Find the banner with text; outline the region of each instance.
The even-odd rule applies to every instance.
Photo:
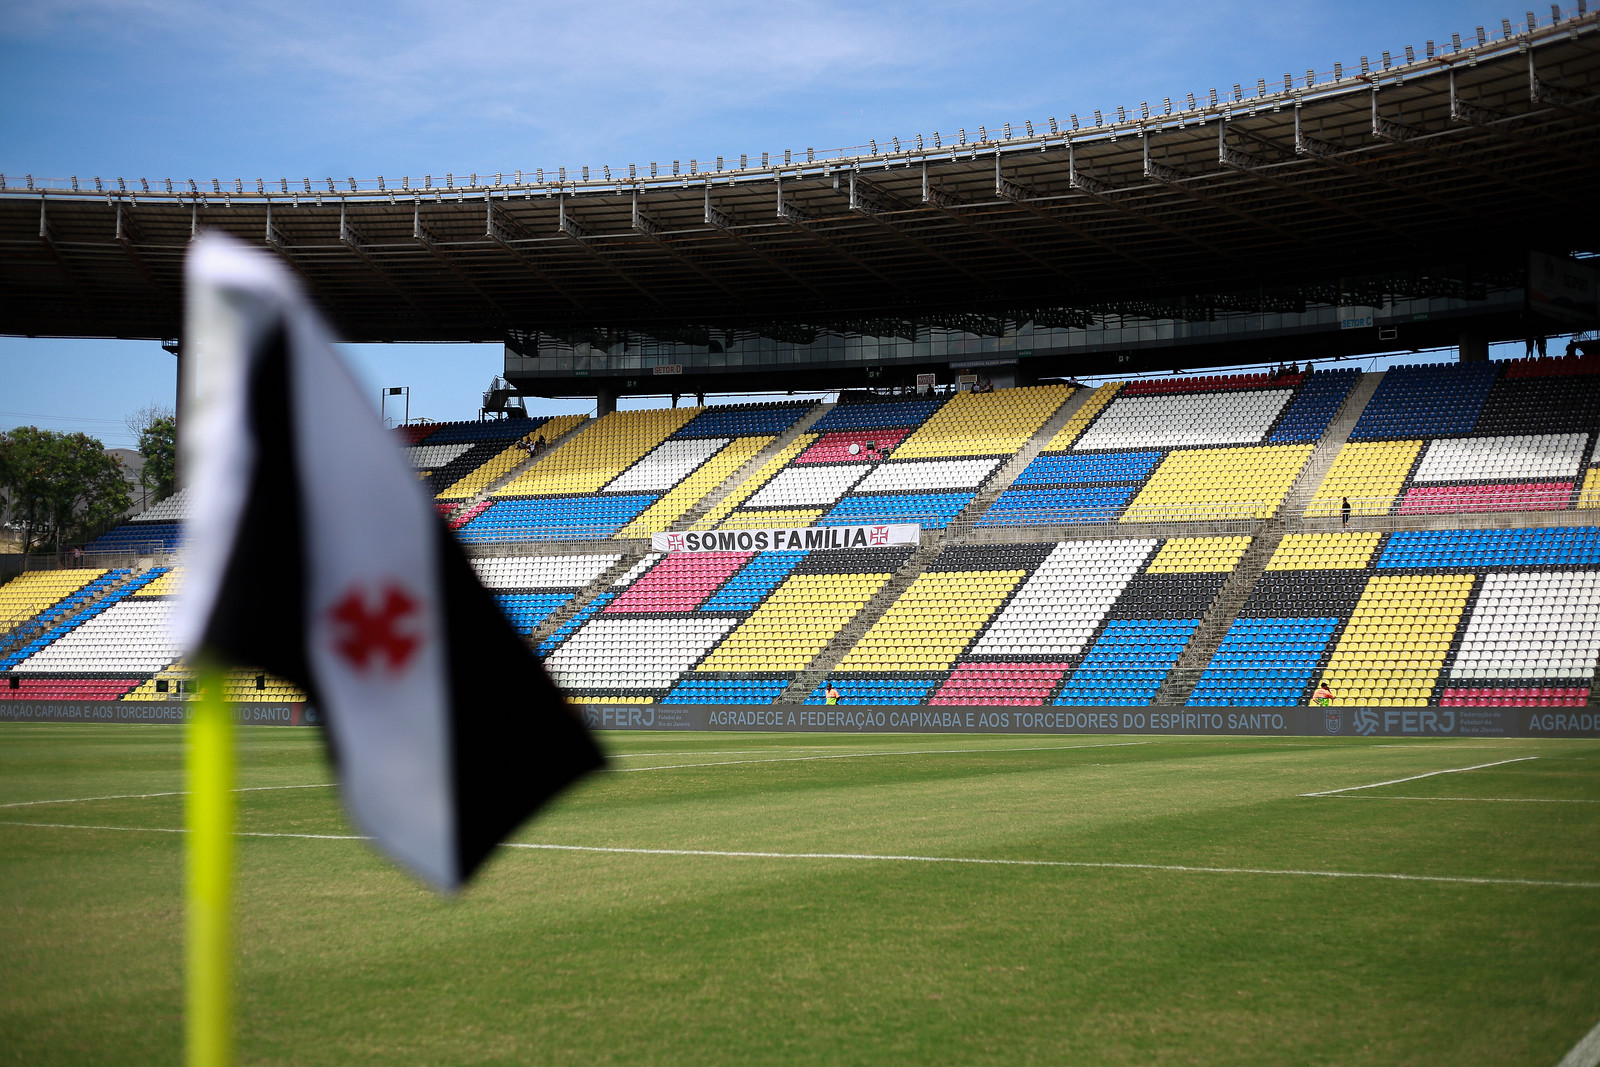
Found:
[[[874,524],[801,528],[772,528],[652,534],[652,550],[660,552],[698,552],[831,550],[920,544],[920,524]]]

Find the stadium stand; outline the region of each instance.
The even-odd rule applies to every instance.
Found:
[[[1117,539],[1015,544],[954,545],[946,548],[844,656],[831,676],[846,703],[869,703],[886,694],[893,703],[1115,705],[1148,705],[1250,541],[1246,537]],[[824,688],[819,686],[806,703],[822,703]]]
[[[1071,386],[840,403],[806,426],[810,402],[614,413],[596,421],[532,422],[563,441],[532,461],[499,422],[401,427],[417,470],[453,473],[437,506],[464,541],[482,543],[472,563],[507,615],[575,701],[594,703],[820,704],[831,682],[847,704],[958,706],[1115,706],[1187,701],[1190,707],[1278,707],[1306,703],[1319,682],[1333,689],[1336,707],[1568,707],[1588,704],[1600,655],[1600,527],[1469,513],[1600,505],[1600,360],[1586,358],[1400,368],[1384,375],[1364,407],[1333,422],[1362,376],[1350,370],[1151,379],[1096,387],[1070,415],[1060,410]],[[29,572],[0,587],[0,698],[166,700],[186,698],[192,677],[163,630],[182,572],[163,568]],[[875,522],[899,516],[937,532],[926,548],[643,554],[619,577],[624,551],[525,555],[539,542],[643,538],[654,531]],[[188,502],[180,491],[96,543],[117,546],[177,543]],[[247,669],[227,676],[233,700],[304,701],[287,682]],[[988,484],[993,501],[972,529],[946,527]],[[1004,527],[1103,523],[1074,537],[1005,531]],[[1370,528],[1336,529],[1344,497]],[[1195,530],[1199,518],[1227,518],[1240,524]]]
[[[494,505],[462,524],[458,534],[467,542],[522,540],[585,540],[639,536],[670,526],[809,411],[807,402],[741,405],[713,409],[685,408],[616,412],[606,416],[492,493]]]
[[[1305,512],[1310,517],[1338,515],[1348,498],[1352,516],[1459,513],[1474,511],[1562,510],[1587,504],[1582,490],[1589,484],[1596,429],[1600,429],[1600,382],[1594,357],[1398,367],[1387,372]]]
[[[519,634],[528,637],[548,618],[567,604],[584,588],[621,560],[621,554],[479,557],[472,559],[473,567],[484,585],[493,592],[498,603]]]
[[[582,698],[639,695],[674,703],[691,702],[692,694],[716,694],[736,703],[769,703],[788,685],[792,675],[806,667],[909,557],[910,548],[827,551],[649,555],[605,593],[545,642],[542,650],[554,678]]]
[[[63,570],[24,573],[0,587],[0,634],[8,634],[29,623],[45,622],[73,606],[69,601],[79,592],[107,575],[107,570],[78,568]]]
[[[139,575],[124,569],[111,569],[86,588],[94,589],[98,582],[101,595],[76,611],[64,615],[33,639],[0,660],[0,670],[15,670],[19,673],[86,674],[148,674],[177,659],[167,629],[170,600],[128,599],[134,593],[166,572],[164,568],[154,568]]]
[[[772,526],[805,526],[876,521],[892,514],[904,521],[939,527],[960,510],[937,498],[951,494],[887,492],[867,498],[868,502],[844,502],[848,492],[887,460],[898,456],[900,446],[944,404],[943,398],[930,398],[839,403],[811,426],[806,444],[794,452],[787,464],[773,471],[771,462],[756,476],[762,483],[736,502],[725,500],[715,513],[717,528],[752,528]],[[929,469],[918,482],[913,474],[905,484],[921,486],[948,476],[948,471]],[[709,520],[699,524],[712,529]]]
[[[1440,529],[1416,531],[1303,534],[1286,536],[1188,702],[1199,706],[1282,706],[1303,702],[1318,680],[1329,684],[1336,706],[1569,706],[1587,703],[1600,646],[1600,529],[1593,527],[1544,527],[1531,529]]]
[[[1060,525],[1076,523],[1163,522],[1209,519],[1266,519],[1275,515],[1318,440],[1360,376],[1349,370],[1273,376],[1262,374],[1196,376],[1101,386],[977,521],[979,527]]]

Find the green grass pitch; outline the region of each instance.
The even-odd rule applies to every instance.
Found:
[[[516,841],[564,848],[506,848],[459,898],[441,899],[398,872],[362,841],[301,835],[350,835],[313,732],[254,727],[240,732],[239,820],[241,837],[237,880],[240,1063],[967,1063],[1554,1064],[1600,1020],[1600,744],[1592,741],[1381,741],[1357,739],[716,734],[609,734],[615,764],[520,831]],[[0,724],[0,1063],[79,1064],[177,1063],[182,1037],[182,834],[182,746],[177,728]]]

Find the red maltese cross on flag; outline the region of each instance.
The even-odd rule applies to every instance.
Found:
[[[351,587],[329,612],[340,632],[334,647],[354,669],[366,671],[371,667],[385,667],[392,673],[403,671],[420,644],[420,637],[402,622],[417,615],[419,603],[397,582],[389,581],[381,592],[369,597],[361,588]]]

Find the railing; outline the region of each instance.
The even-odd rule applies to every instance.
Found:
[[[838,148],[790,150],[733,156],[693,157],[660,163],[468,173],[389,178],[209,179],[46,178],[33,175],[0,175],[0,194],[163,199],[195,204],[244,200],[398,199],[455,199],[633,190],[721,181],[768,180],[828,173],[837,167],[890,166],[1007,152],[1035,151],[1049,146],[1134,135],[1169,126],[1201,125],[1267,109],[1293,108],[1318,99],[1395,84],[1528,47],[1540,30],[1542,39],[1593,29],[1596,20],[1582,6],[1514,24],[1504,19],[1497,31],[1476,26],[1475,41],[1453,34],[1446,48],[1429,41],[1420,57],[1408,45],[1402,58],[1383,51],[1376,62],[1362,55],[1358,70],[1336,62],[1330,72],[1283,73],[1282,80],[1257,78],[1250,96],[1244,83],[1234,83],[1231,92],[1213,89],[1199,101],[1192,92],[1176,104],[1166,96],[1158,106],[1143,100],[1135,110],[1118,105],[1115,117],[1096,109],[1091,117],[1003,123],[996,130],[959,128],[953,137],[938,132]]]
[[[1543,487],[1522,488],[1515,486],[1493,486],[1493,495],[1466,487],[1446,487],[1419,497],[1412,490],[1403,495],[1349,498],[1310,495],[1289,501],[1284,507],[1285,527],[1294,530],[1337,530],[1344,525],[1344,501],[1348,499],[1350,519],[1362,530],[1416,529],[1435,525],[1439,516],[1477,516],[1520,513],[1566,513],[1561,522],[1594,521],[1594,517],[1579,514],[1600,509],[1600,493],[1578,489],[1575,503],[1573,488]]]

